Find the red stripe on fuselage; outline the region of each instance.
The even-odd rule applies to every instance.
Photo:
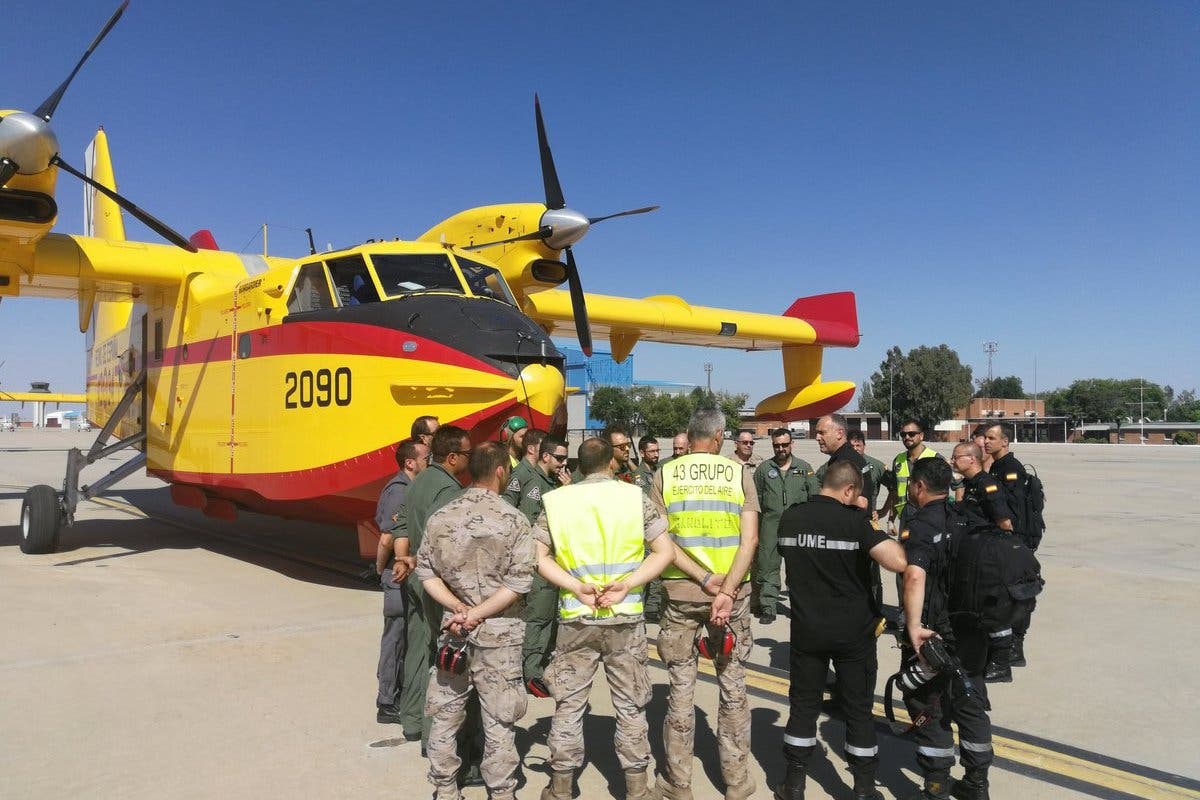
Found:
[[[351,525],[373,517],[379,494],[388,479],[396,472],[395,443],[337,462],[307,469],[275,473],[221,474],[152,469],[147,471],[170,483],[202,487],[207,495],[229,500],[253,511],[280,516],[320,522]],[[525,405],[514,401],[505,401],[451,422],[467,429],[495,430],[499,420],[515,414],[534,417],[531,425],[545,429],[551,417],[530,411]]]
[[[505,376],[503,371],[479,359],[430,339],[386,327],[348,322],[298,322],[268,326],[242,333],[250,336],[250,359],[279,356],[343,354],[402,358],[468,368],[493,375]],[[149,366],[184,366],[229,360],[232,356],[232,336],[227,335],[168,348],[164,352],[162,361]],[[182,357],[186,347],[187,358]]]

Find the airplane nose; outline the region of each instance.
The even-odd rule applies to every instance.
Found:
[[[554,367],[540,364],[528,364],[521,371],[518,382],[518,396],[524,395],[526,404],[537,414],[551,419],[564,401],[565,383],[563,373]]]

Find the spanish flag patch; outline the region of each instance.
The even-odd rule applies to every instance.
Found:
[[[996,483],[985,487],[985,493],[993,493],[998,491],[999,487]]]
[[[1018,474],[1014,472],[1015,473],[1008,473],[1006,476],[1006,480],[1017,480],[1018,478]]]
[[[903,541],[909,538],[910,532],[906,529],[901,531],[899,538]]]

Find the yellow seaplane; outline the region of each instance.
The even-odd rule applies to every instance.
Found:
[[[676,296],[628,298],[584,293],[572,248],[600,221],[653,211],[647,207],[592,217],[566,206],[537,98],[534,107],[545,201],[482,206],[455,214],[412,241],[375,242],[291,259],[222,251],[206,230],[186,238],[118,193],[106,135],[98,131],[79,170],[63,159],[50,121],[72,80],[126,10],[121,4],[63,82],[34,112],[0,111],[0,298],[49,297],[77,302],[79,330],[86,334],[88,418],[103,426],[91,450],[70,452],[62,492],[45,485],[29,488],[21,508],[21,548],[29,553],[54,551],[62,528],[72,523],[77,505],[141,469],[169,483],[173,501],[231,521],[240,509],[359,528],[360,547],[370,555],[375,547],[360,523],[371,519],[379,490],[395,470],[394,447],[417,416],[428,414],[468,429],[476,442],[497,437],[504,420],[517,413],[539,427],[562,432],[566,428],[564,357],[551,337],[574,336],[589,355],[593,336],[606,337],[618,361],[642,341],[751,350],[781,349],[785,389],[757,403],[758,417],[783,421],[815,417],[842,407],[854,393],[854,382],[820,380],[824,346],[855,347],[859,339],[854,295],[848,292],[797,299],[781,316],[695,306]],[[86,183],[85,236],[51,233],[57,217],[56,182],[62,171]],[[124,448],[133,452],[128,462],[88,487],[78,484],[83,467]],[[169,244],[127,240],[122,211],[141,221]]]

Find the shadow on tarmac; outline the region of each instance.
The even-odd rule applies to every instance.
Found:
[[[138,517],[78,519],[71,527],[62,529],[56,554],[63,557],[53,563],[54,567],[70,567],[114,560],[160,550],[202,550],[270,570],[289,578],[322,586],[370,591],[380,591],[378,578],[373,574],[359,578],[336,570],[368,566],[358,557],[356,537],[343,528],[280,519],[243,512],[236,523],[219,522],[174,506],[165,489],[137,489],[113,493],[139,510],[177,521],[187,527],[179,527],[159,519]],[[17,524],[0,527],[0,548],[19,547],[20,531]],[[85,549],[117,550],[113,552],[72,559],[68,554]],[[256,539],[277,551],[258,549]],[[217,536],[245,538],[246,544]],[[330,562],[331,567],[320,566],[322,560]],[[318,563],[307,563],[304,558],[311,558]]]

